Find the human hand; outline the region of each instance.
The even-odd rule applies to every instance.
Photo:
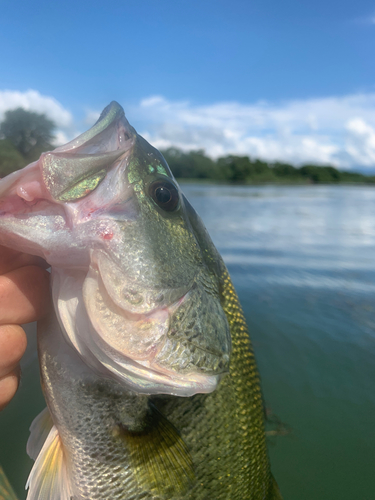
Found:
[[[46,264],[41,258],[29,255],[0,246],[0,411],[4,408],[12,398],[17,390],[19,384],[20,372],[19,362],[26,349],[27,341],[25,332],[20,325],[26,323],[38,320],[46,314],[50,306],[49,273],[45,270]]]

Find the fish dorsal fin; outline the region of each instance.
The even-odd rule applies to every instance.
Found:
[[[25,488],[28,489],[27,500],[71,500],[72,496],[71,486],[67,470],[62,443],[57,428],[53,425],[38,455],[31,471]],[[41,421],[46,417],[44,416]]]
[[[47,406],[33,421],[30,427],[30,436],[27,443],[27,452],[30,457],[35,461],[39,454],[47,438],[50,431],[53,426],[53,422],[49,411]]]
[[[195,477],[192,458],[186,445],[176,429],[155,407],[151,406],[144,428],[139,431],[131,431],[121,426],[117,426],[116,432],[124,441],[130,455],[130,461],[139,487],[165,498],[170,498],[185,492],[193,485]]]

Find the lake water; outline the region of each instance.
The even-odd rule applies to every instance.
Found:
[[[267,408],[289,433],[269,437],[269,449],[272,469],[286,500],[373,500],[375,496],[375,255],[375,188],[360,186],[305,186],[301,187],[257,186],[242,187],[183,184],[183,190],[204,221],[215,243],[227,264],[240,297],[248,321],[262,379],[263,391]],[[25,455],[25,445],[31,420],[44,405],[39,386],[34,342],[32,340],[24,364],[22,385],[14,401],[0,416],[0,459],[21,498],[23,488],[31,463]]]

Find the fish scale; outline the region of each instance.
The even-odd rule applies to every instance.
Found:
[[[123,400],[129,399],[128,394],[116,383],[110,382],[106,384],[90,372],[84,383],[69,369],[64,364],[64,358],[60,361],[44,352],[41,356],[43,368],[42,373],[43,383],[49,399],[49,406],[55,410],[55,420],[58,424],[60,429],[69,429],[69,433],[62,430],[62,439],[70,452],[71,468],[77,488],[77,497],[81,500],[102,500],[109,497],[114,500],[138,498],[131,493],[136,487],[134,476],[130,471],[128,455],[122,443],[115,440],[113,436],[112,430],[119,419],[119,409],[123,404]],[[48,324],[49,333],[53,330],[52,322]],[[57,390],[55,382],[56,378],[60,383]],[[74,413],[68,410],[74,405]]]
[[[223,379],[218,389],[212,394],[194,396],[188,401],[181,397],[178,405],[173,399],[168,401],[161,397],[158,401],[164,401],[163,411],[171,422],[179,425],[182,437],[192,451],[197,474],[197,483],[191,491],[180,499],[199,500],[213,499],[222,500],[277,500],[282,498],[271,474],[268,459],[264,431],[264,413],[258,373],[245,319],[237,295],[226,270],[222,280],[223,308],[228,317],[232,338],[232,354],[229,375]]]

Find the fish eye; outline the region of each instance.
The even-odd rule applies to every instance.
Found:
[[[157,180],[150,185],[149,190],[150,195],[155,203],[161,208],[166,211],[172,211],[176,209],[178,205],[179,201],[179,196],[178,191],[172,182],[165,180]]]

